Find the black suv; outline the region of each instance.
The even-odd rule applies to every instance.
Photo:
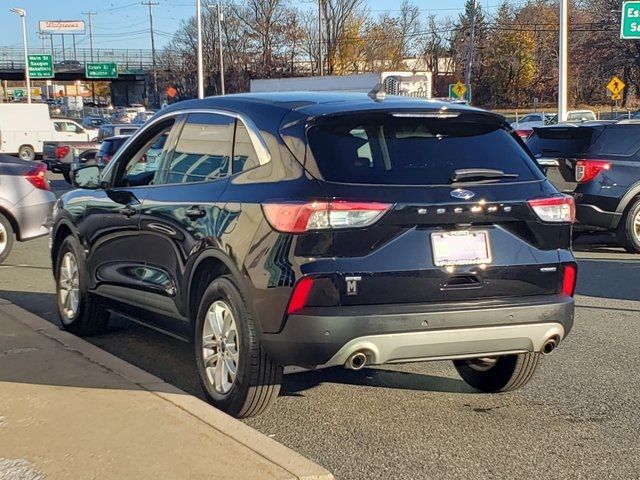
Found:
[[[74,173],[75,185],[86,190],[69,192],[59,200],[51,244],[59,311],[65,329],[81,335],[103,331],[112,311],[194,341],[197,369],[211,403],[237,417],[254,415],[264,410],[278,395],[284,365],[312,368],[343,366],[355,370],[374,364],[452,359],[463,380],[485,392],[509,391],[528,383],[543,353],[550,353],[572,328],[576,265],[569,249],[573,216],[573,199],[556,191],[502,116],[460,105],[397,97],[374,100],[365,95],[282,93],[235,95],[183,102],[166,108],[129,139],[101,174],[97,166],[82,167]],[[149,151],[162,135],[168,136],[151,170],[147,161]]]
[[[527,145],[542,164],[548,166],[550,179],[559,189],[571,193],[575,198],[578,222],[581,230],[604,230],[616,233],[621,244],[628,252],[640,253],[640,122],[624,120],[615,124],[566,125],[538,128],[527,141]]]

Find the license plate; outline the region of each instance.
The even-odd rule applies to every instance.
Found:
[[[431,239],[434,264],[439,266],[472,265],[490,263],[491,257],[488,232],[484,231],[452,231],[450,232],[437,232],[431,234]]]

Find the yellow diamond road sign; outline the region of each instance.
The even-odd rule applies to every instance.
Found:
[[[466,85],[459,81],[453,86],[453,90],[456,94],[458,98],[463,98],[467,91],[467,89]]]
[[[606,88],[612,93],[612,98],[617,99],[622,96],[622,92],[626,85],[621,79],[616,76],[614,76],[607,85]]]

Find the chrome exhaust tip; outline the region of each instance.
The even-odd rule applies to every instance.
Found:
[[[558,342],[556,337],[553,337],[549,339],[543,344],[541,351],[542,354],[547,355],[551,354],[556,348],[558,346]]]
[[[367,361],[367,357],[365,353],[361,352],[355,352],[349,357],[345,363],[345,367],[355,371],[360,370],[366,366]]]

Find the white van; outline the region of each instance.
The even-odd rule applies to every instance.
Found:
[[[32,104],[20,103],[0,103],[0,153],[13,154],[24,160],[34,160],[37,154],[42,154],[44,141],[67,140],[88,140],[89,134],[77,123],[65,119],[55,120],[50,119],[48,104],[36,103]]]

